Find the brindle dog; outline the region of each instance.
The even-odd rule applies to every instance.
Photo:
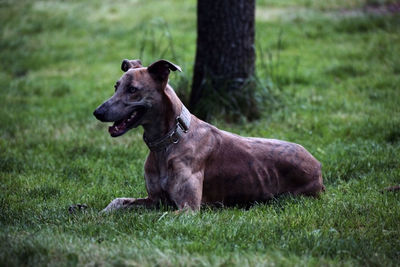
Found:
[[[123,60],[121,69],[125,72],[115,85],[115,94],[95,110],[94,116],[102,122],[114,122],[113,126],[109,127],[109,132],[112,137],[117,137],[140,125],[144,127],[144,139],[150,150],[145,166],[145,180],[148,198],[116,198],[103,211],[107,212],[118,209],[137,206],[156,207],[160,204],[176,206],[179,210],[199,210],[202,204],[239,205],[266,201],[282,194],[316,196],[325,189],[321,173],[321,164],[305,149],[300,145],[279,140],[243,137],[218,129],[189,113],[168,83],[169,71],[181,71],[180,67],[165,60],[160,60],[144,68],[139,60]]]

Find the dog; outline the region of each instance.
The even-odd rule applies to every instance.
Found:
[[[150,151],[145,164],[145,181],[148,198],[116,198],[102,211],[107,212],[119,209],[141,206],[149,208],[161,205],[173,206],[179,210],[198,211],[203,204],[219,204],[224,206],[241,205],[258,202],[265,202],[283,194],[317,196],[325,189],[321,172],[321,164],[304,148],[298,144],[272,139],[243,137],[219,129],[199,119],[188,111],[168,83],[170,71],[181,71],[180,67],[166,60],[159,60],[144,68],[139,60],[122,60],[121,68],[124,73],[116,83],[114,95],[94,110],[94,117],[103,122],[113,122],[108,131],[112,137],[120,136],[140,125],[144,128],[143,138]]]

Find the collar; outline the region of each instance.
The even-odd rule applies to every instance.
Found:
[[[174,127],[164,136],[158,139],[151,141],[146,138],[145,133],[143,136],[144,141],[147,145],[151,151],[159,151],[166,148],[171,144],[177,144],[182,136],[188,132],[190,126],[191,118],[191,114],[187,108],[182,104],[182,109],[180,115],[176,117],[176,123]]]

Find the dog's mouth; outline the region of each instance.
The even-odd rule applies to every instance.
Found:
[[[128,131],[129,130],[138,126],[140,122],[147,110],[147,108],[143,106],[139,106],[128,116],[130,117],[121,120],[115,121],[112,126],[110,126],[108,130],[111,136],[113,137],[117,137],[122,135]]]

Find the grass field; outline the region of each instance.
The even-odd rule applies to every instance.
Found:
[[[395,12],[396,1],[378,0],[322,1],[314,0],[258,0],[256,22],[257,75],[263,87],[265,109],[259,121],[228,124],[219,119],[212,122],[219,127],[243,135],[283,139],[301,144],[323,163],[323,175],[328,191],[319,199],[282,197],[267,204],[257,204],[247,210],[238,208],[214,209],[206,207],[194,215],[176,215],[170,210],[138,210],[105,215],[97,213],[116,197],[138,197],[146,195],[143,177],[143,164],[148,151],[142,140],[142,130],[138,129],[114,140],[107,134],[107,125],[97,122],[92,115],[94,108],[113,93],[113,83],[122,75],[119,68],[122,58],[141,58],[145,65],[164,57],[182,66],[184,73],[171,75],[171,83],[184,99],[188,96],[194,63],[196,32],[196,1],[114,0],[72,1],[1,0],[0,8],[0,266],[82,265],[187,266],[273,266],[367,265],[394,266],[400,263],[400,193],[380,190],[400,184],[400,14]],[[76,203],[87,203],[86,212],[68,213],[68,206]]]

